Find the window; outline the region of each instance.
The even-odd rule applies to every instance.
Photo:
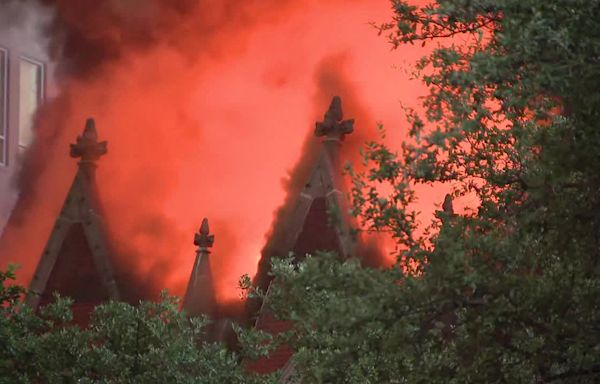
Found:
[[[31,144],[34,138],[33,127],[33,120],[35,113],[43,98],[43,65],[37,62],[23,58],[20,60],[19,71],[20,75],[19,84],[19,121],[18,144],[21,151]]]
[[[7,82],[8,67],[7,62],[7,50],[0,48],[0,164],[6,165],[7,161],[7,116],[7,93],[8,89]]]

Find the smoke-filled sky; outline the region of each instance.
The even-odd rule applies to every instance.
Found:
[[[367,138],[376,138],[375,127],[378,120],[386,126],[389,140],[398,146],[406,130],[400,102],[413,106],[426,89],[417,81],[409,81],[410,64],[426,52],[421,47],[407,47],[394,51],[368,22],[383,22],[391,19],[391,3],[387,0],[126,0],[38,0],[51,8],[55,19],[51,25],[43,27],[56,68],[58,96],[49,100],[37,116],[37,141],[31,149],[21,179],[23,197],[0,246],[1,261],[20,262],[22,280],[29,280],[75,172],[77,162],[68,157],[68,146],[82,130],[87,117],[95,117],[100,139],[109,141],[109,153],[100,160],[97,177],[110,234],[115,243],[121,269],[129,270],[142,286],[154,288],[168,287],[172,293],[183,294],[194,258],[193,236],[203,217],[208,217],[216,238],[211,261],[220,301],[238,298],[237,281],[244,272],[253,275],[277,208],[285,201],[289,175],[306,151],[314,150],[313,123],[321,119],[333,95],[342,95],[345,118],[356,118],[355,131],[344,143],[346,159],[356,158],[360,146]],[[433,191],[423,199],[430,202],[443,200],[443,192]]]

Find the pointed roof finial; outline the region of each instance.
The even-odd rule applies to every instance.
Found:
[[[85,128],[82,135],[78,136],[75,144],[70,144],[70,156],[76,158],[81,158],[80,163],[93,163],[99,159],[103,155],[107,153],[107,141],[98,142],[97,132],[95,126],[95,120],[89,117],[86,122]]]
[[[209,256],[210,253],[209,248],[213,246],[214,240],[214,235],[210,234],[208,220],[204,218],[199,230],[194,237],[194,244],[198,247],[195,260],[186,291],[183,303],[183,308],[191,315],[195,315],[202,314],[210,316],[214,316],[216,309],[216,302],[210,263]]]
[[[343,139],[345,135],[351,133],[353,130],[354,119],[343,120],[343,115],[341,102],[341,98],[338,96],[334,96],[328,110],[324,116],[324,121],[316,123],[315,134],[317,137],[325,136],[329,139],[339,140]]]
[[[209,228],[208,219],[204,218],[200,227],[199,231],[195,235],[194,240],[194,244],[200,248],[200,249],[204,249],[212,247],[214,242],[214,235],[209,233]]]
[[[445,197],[442,207],[443,212],[449,215],[453,215],[454,213],[453,204],[453,200],[451,195],[450,194],[446,194]]]

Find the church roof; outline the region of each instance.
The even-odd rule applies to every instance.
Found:
[[[292,200],[293,207],[283,221],[280,233],[264,250],[255,281],[256,285],[266,290],[268,299],[268,287],[271,282],[269,274],[272,257],[287,257],[291,252],[299,260],[307,254],[313,254],[317,251],[333,251],[343,258],[349,258],[354,256],[356,244],[350,233],[350,223],[346,206],[339,153],[341,143],[345,136],[353,131],[354,120],[343,120],[341,98],[335,95],[322,121],[316,123],[315,136],[322,138],[320,152],[310,174],[298,196]],[[288,362],[294,351],[284,345],[279,347],[268,356],[248,363],[248,369],[257,373],[269,373],[279,369],[294,370]],[[274,334],[287,330],[291,325],[287,322],[278,320],[263,304],[262,308],[258,309],[255,325],[257,329]],[[250,308],[250,312],[256,312],[256,308]]]
[[[272,257],[286,257],[292,252],[298,259],[309,253],[313,253],[318,250],[337,252],[341,258],[349,258],[355,255],[355,242],[351,235],[342,180],[342,169],[339,156],[340,145],[345,136],[353,131],[354,119],[344,120],[340,96],[334,96],[322,122],[316,122],[315,136],[321,138],[321,147],[309,177],[307,178],[301,191],[290,203],[294,205],[280,224],[283,228],[277,228],[280,235],[270,241],[263,251],[255,281],[261,288],[266,288],[270,281],[269,272]]]
[[[109,299],[119,299],[120,295],[116,283],[102,217],[95,180],[96,161],[107,152],[107,141],[98,142],[94,119],[88,119],[83,134],[77,137],[76,143],[71,145],[70,157],[79,158],[78,169],[58,217],[55,222],[30,285],[30,291],[26,302],[34,308],[51,302],[53,293],[57,292],[74,300],[74,316],[78,317],[78,311],[89,313],[92,307]]]

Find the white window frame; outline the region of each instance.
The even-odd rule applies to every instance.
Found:
[[[40,93],[39,98],[40,96],[38,107],[44,102],[45,98],[45,88],[46,68],[46,64],[42,61],[30,58],[31,57],[21,55],[19,58],[19,71],[21,61],[25,61],[38,66],[40,69],[40,89],[39,91]],[[20,140],[20,131],[22,122],[19,120],[16,134],[17,134],[17,140],[18,152],[22,153],[26,150],[26,146],[21,145]],[[21,85],[19,80],[18,93],[19,103],[21,96]],[[19,118],[20,120],[20,111],[19,113]]]
[[[0,61],[2,61],[3,78],[3,82],[0,86],[2,89],[2,107],[3,115],[0,117],[3,130],[0,133],[0,139],[2,139],[2,156],[0,156],[0,166],[8,166],[8,141],[9,121],[8,117],[9,113],[8,109],[9,103],[8,104],[9,94],[8,96],[9,88],[9,79],[8,77],[9,73],[8,69],[9,65],[9,49],[0,46],[0,52],[2,53],[2,57],[0,57]]]

